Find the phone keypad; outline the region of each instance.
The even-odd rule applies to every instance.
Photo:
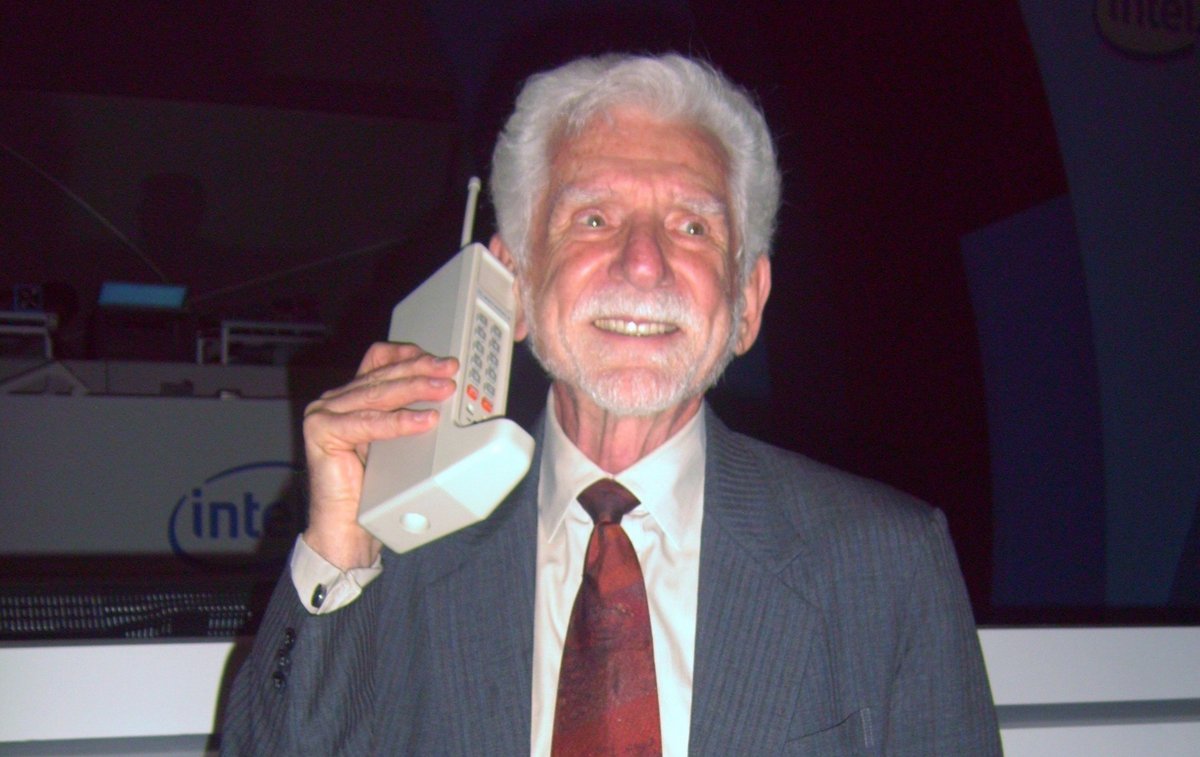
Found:
[[[504,324],[482,307],[476,307],[465,365],[464,397],[460,407],[460,423],[473,423],[502,413],[503,403],[499,401],[499,393],[507,390],[501,379],[502,366],[506,358],[504,347],[506,342]]]

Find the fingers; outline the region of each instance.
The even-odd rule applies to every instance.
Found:
[[[443,398],[437,396],[446,386],[444,380],[453,378],[459,365],[453,358],[442,358],[429,354],[412,344],[375,343],[367,352],[354,379],[345,385],[326,391],[315,404],[322,406],[332,404],[335,409],[360,406],[380,409],[398,407],[421,401],[433,401]]]
[[[370,565],[382,546],[357,524],[356,516],[362,489],[365,452],[371,441],[426,432],[435,426],[439,412],[429,406],[453,395],[458,362],[451,358],[438,358],[411,344],[377,343],[368,349],[352,382],[326,392],[306,407],[303,424],[310,488],[309,526],[304,535],[305,541],[327,560],[342,568]]]
[[[369,347],[362,360],[356,375],[363,376],[380,369],[385,369],[391,366],[406,365],[411,364],[424,358],[429,358],[431,362],[435,364],[450,361],[456,365],[456,361],[451,358],[440,358],[427,352],[417,345],[409,343],[381,342],[376,342]],[[452,374],[456,367],[449,372]]]
[[[459,365],[455,359],[434,357],[412,344],[377,343],[367,351],[356,377],[346,385],[326,392],[305,408],[304,429],[306,442],[328,453],[360,448],[373,440],[418,433],[430,429],[437,421],[437,412],[419,404],[439,402],[451,396],[455,388],[454,376]]]
[[[323,406],[332,405],[331,409],[337,410],[360,406],[378,409],[389,409],[424,401],[439,401],[450,395],[445,390],[447,386],[453,387],[452,380],[458,369],[458,360],[434,356],[411,344],[376,343],[366,353],[354,380],[342,386],[325,392],[318,401]]]
[[[367,409],[344,412],[335,412],[328,410],[316,410],[306,415],[304,422],[304,433],[307,444],[329,454],[352,450],[361,462],[365,446],[373,441],[420,433],[431,429],[436,425],[438,414],[436,410],[400,408],[388,411]]]
[[[456,385],[451,373],[451,377],[424,374],[412,375],[405,372],[392,372],[381,370],[366,376],[358,378],[346,385],[324,393],[306,408],[305,416],[317,411],[336,412],[353,412],[359,410],[392,410],[425,402],[439,402],[452,394]]]

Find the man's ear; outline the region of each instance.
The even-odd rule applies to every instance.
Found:
[[[754,343],[761,328],[763,311],[771,289],[771,271],[769,257],[765,252],[756,261],[742,288],[742,292],[745,299],[745,308],[739,321],[735,326],[739,330],[734,353],[741,355],[748,351]]]
[[[528,330],[523,309],[523,302],[521,294],[521,276],[515,259],[510,250],[498,234],[494,234],[490,239],[488,247],[491,252],[514,276],[513,290],[516,304],[516,314],[513,333],[514,341],[521,341],[528,335]]]

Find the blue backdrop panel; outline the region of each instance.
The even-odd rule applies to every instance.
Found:
[[[1104,460],[1096,364],[1079,245],[1068,199],[1062,196],[963,238],[962,247],[980,341],[986,391],[993,487],[994,561],[993,601],[998,607],[1028,605],[1102,605],[1105,598]]]

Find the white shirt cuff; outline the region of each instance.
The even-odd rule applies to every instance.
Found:
[[[290,559],[290,572],[292,581],[301,602],[311,614],[326,614],[346,606],[358,598],[364,587],[380,575],[382,571],[382,559],[378,556],[372,566],[343,571],[327,561],[298,536]]]

